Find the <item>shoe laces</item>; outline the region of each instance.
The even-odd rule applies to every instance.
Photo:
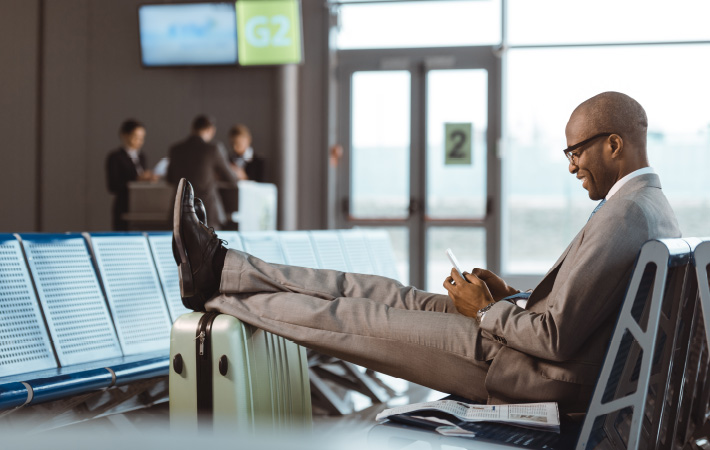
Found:
[[[219,238],[214,228],[215,227],[207,227],[208,230],[211,235],[219,241],[219,244],[226,248],[227,246],[228,248],[228,241],[223,239]]]

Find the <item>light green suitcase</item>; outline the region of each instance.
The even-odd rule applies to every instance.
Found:
[[[307,358],[305,349],[288,340],[248,325],[229,315],[193,312],[180,316],[174,323],[171,331],[169,384],[171,429],[182,432],[209,430],[234,433],[263,429],[286,430],[310,428],[312,423],[310,389]]]

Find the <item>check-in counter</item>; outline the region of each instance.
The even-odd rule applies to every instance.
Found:
[[[226,225],[226,229],[235,229],[243,231],[275,230],[277,218],[277,189],[275,185],[270,183],[260,183],[252,181],[239,181],[237,189],[227,185],[220,186],[220,193],[227,215],[232,221]],[[122,216],[128,222],[130,230],[172,230],[172,212],[175,196],[175,188],[171,183],[161,182],[130,182],[128,186],[129,190],[129,211]]]

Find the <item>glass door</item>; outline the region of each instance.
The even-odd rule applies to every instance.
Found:
[[[423,289],[444,292],[442,285],[451,268],[444,251],[451,247],[467,271],[476,266],[498,270],[500,250],[497,244],[500,202],[496,195],[500,168],[495,150],[500,134],[499,118],[500,99],[492,85],[499,83],[499,61],[489,47],[472,48],[339,51],[338,137],[345,150],[343,162],[338,168],[336,225],[340,228],[361,227],[385,228],[390,234],[398,260],[398,269],[403,280]]]

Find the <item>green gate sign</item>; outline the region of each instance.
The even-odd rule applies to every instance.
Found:
[[[444,140],[445,158],[444,165],[472,165],[472,145],[473,123],[445,123],[445,136]]]
[[[298,0],[240,0],[236,2],[238,45],[238,57],[240,65],[259,65],[300,63],[302,58],[300,7]]]

